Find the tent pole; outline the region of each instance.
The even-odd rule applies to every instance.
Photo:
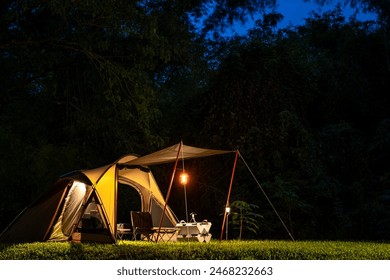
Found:
[[[117,228],[118,216],[117,218],[118,212],[118,181],[119,171],[118,164],[116,164],[115,173],[115,179],[114,177],[115,182],[114,183],[115,187],[114,188],[115,192],[114,197],[115,197],[114,208],[114,226],[113,224],[114,230],[114,238],[115,244],[117,241]]]
[[[160,219],[158,233],[157,232],[156,244],[158,241],[159,237],[161,228],[167,205],[170,195],[171,190],[173,183],[177,167],[179,156],[180,152],[182,148],[183,142],[181,141],[178,149],[174,166],[173,172],[172,174],[170,183],[165,201],[165,202],[162,214]]]
[[[229,205],[230,198],[234,176],[236,168],[237,161],[238,159],[239,152],[240,151],[236,150],[235,160],[234,161],[232,173],[230,183],[227,200],[226,203],[225,208],[223,221],[221,231],[220,237],[220,241],[222,241],[224,231],[227,215],[226,209]]]

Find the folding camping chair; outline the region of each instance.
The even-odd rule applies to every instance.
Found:
[[[131,211],[131,220],[133,231],[133,239],[136,240],[138,235],[140,235],[140,239],[142,240],[153,241],[153,236],[155,232],[155,229],[154,231],[150,213],[148,212]]]
[[[166,227],[161,228],[159,232],[159,227],[153,227],[152,218],[150,212],[131,211],[131,221],[133,229],[133,240],[137,240],[137,236],[139,235],[141,240],[154,241],[158,240],[159,241],[176,241],[176,237],[179,229],[175,227],[170,228]]]

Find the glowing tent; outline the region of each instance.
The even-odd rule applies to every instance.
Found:
[[[187,159],[210,156],[232,152],[228,151],[214,150],[185,146],[181,143],[142,157],[131,155],[124,156],[113,163],[96,169],[76,171],[62,176],[48,192],[31,205],[22,211],[0,236],[0,242],[17,243],[43,241],[82,241],[115,243],[117,238],[117,204],[118,185],[126,185],[138,190],[141,202],[141,211],[151,213],[154,226],[173,227],[177,222],[176,217],[167,204],[168,199],[163,196],[151,172],[147,166],[164,163],[177,161],[179,150],[181,159]]]

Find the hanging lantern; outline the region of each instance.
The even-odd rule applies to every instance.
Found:
[[[183,172],[180,176],[180,180],[181,184],[186,185],[188,182],[189,177],[187,173]]]

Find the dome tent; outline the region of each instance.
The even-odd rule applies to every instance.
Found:
[[[151,213],[154,227],[173,227],[177,222],[177,218],[167,204],[155,179],[148,166],[175,161],[178,149],[185,147],[181,155],[183,159],[196,158],[232,152],[230,151],[212,150],[186,146],[181,143],[142,157],[138,157],[134,155],[127,155],[108,165],[88,170],[82,170],[66,174],[60,177],[50,190],[31,205],[23,210],[4,231],[0,237],[0,243],[13,243],[55,241],[70,241],[116,243],[117,226],[117,197],[119,185],[127,185],[137,190],[141,200],[141,211]]]

